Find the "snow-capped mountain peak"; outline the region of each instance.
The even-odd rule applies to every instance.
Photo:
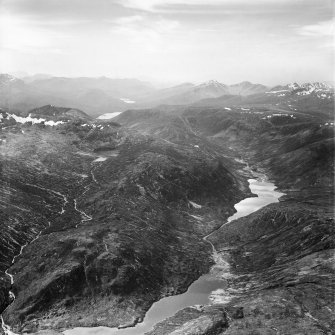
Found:
[[[295,82],[287,85],[289,88],[293,90],[298,89],[300,88],[299,84],[298,84]]]
[[[12,75],[8,74],[0,74],[0,86],[3,87],[9,86],[15,84],[23,84],[23,81],[20,79],[19,79]]]
[[[209,81],[202,83],[197,87],[207,87],[222,88],[226,88],[226,85],[223,84],[215,80],[209,80]]]
[[[329,84],[322,82],[316,82],[312,83],[305,83],[299,86],[302,88],[310,90],[313,88],[315,90],[331,90],[332,88]]]
[[[285,96],[294,94],[295,95],[302,96],[306,95],[315,94],[319,98],[323,99],[326,98],[330,99],[330,96],[334,95],[334,90],[331,85],[323,82],[311,82],[307,83],[300,84],[292,83],[285,86],[276,86],[269,91],[265,93],[280,96]]]

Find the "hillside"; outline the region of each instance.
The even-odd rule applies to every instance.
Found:
[[[253,332],[266,335],[267,329],[275,329],[284,334],[296,334],[300,332],[308,334],[330,334],[335,321],[335,316],[332,312],[334,285],[332,279],[334,272],[331,264],[334,251],[334,207],[334,126],[320,110],[315,116],[312,112],[294,111],[286,112],[268,108],[229,108],[181,107],[172,112],[163,108],[150,111],[128,111],[117,117],[116,121],[145,133],[152,133],[169,141],[184,142],[186,138],[192,138],[195,144],[201,138],[206,138],[208,144],[228,149],[226,155],[247,161],[254,173],[265,172],[286,195],[279,203],[267,206],[251,215],[224,225],[209,236],[217,251],[223,265],[228,262],[230,271],[227,275],[227,266],[223,266],[215,276],[227,278],[228,290],[223,289],[212,293],[215,304],[194,309],[187,308],[155,326],[149,335],[181,334],[188,329],[202,329],[222,334],[249,334]],[[205,150],[206,146],[203,141],[199,150]]]
[[[298,88],[294,84],[283,96],[275,90],[243,97],[229,95],[200,102],[221,101],[226,97],[240,103],[219,106],[181,105],[164,105],[154,108],[128,110],[110,120],[93,120],[83,111],[73,108],[48,105],[18,113],[5,109],[0,111],[1,143],[1,197],[0,300],[3,320],[15,332],[35,333],[41,330],[60,331],[77,327],[127,327],[140,322],[153,303],[163,297],[185,292],[191,283],[210,270],[214,262],[222,265],[216,275],[225,279],[229,289],[211,293],[217,303],[196,309],[182,309],[168,319],[157,324],[150,334],[182,334],[189,324],[196,330],[206,318],[206,329],[224,334],[248,334],[252,331],[266,334],[266,329],[275,328],[283,334],[302,331],[308,334],[330,333],[335,317],[331,311],[334,291],[331,262],[334,249],[333,239],[334,167],[334,123],[329,114],[333,104],[333,96],[329,93],[330,99],[322,97],[324,86]],[[226,225],[221,225],[235,212],[234,205],[251,194],[247,179],[266,174],[285,195],[280,201]],[[226,87],[214,83],[220,91]],[[216,250],[215,258],[209,241]]]
[[[214,145],[200,153],[192,146],[178,145],[130,131],[114,122],[98,122],[76,119],[52,126],[16,122],[3,113],[1,154],[2,170],[2,193],[4,201],[2,206],[1,283],[2,291],[1,302],[2,310],[9,304],[3,313],[4,320],[17,332],[33,332],[39,329],[61,329],[77,326],[115,326],[132,323],[141,318],[153,302],[162,296],[185,291],[190,283],[210,268],[210,248],[202,239],[214,226],[194,221],[190,201],[207,203],[202,212],[208,219],[225,218],[232,213],[234,203],[249,193],[245,178],[233,172],[238,164],[225,159]],[[45,115],[69,110],[50,106],[36,110]],[[8,268],[15,278],[12,286],[4,272]],[[11,262],[14,256],[19,254],[22,245],[26,245],[12,267]],[[11,302],[12,296],[8,294],[9,288],[16,298]]]

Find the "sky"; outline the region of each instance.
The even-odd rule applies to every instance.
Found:
[[[88,76],[93,77],[106,76],[116,78],[135,78],[163,82],[200,82],[212,79],[231,84],[246,80],[271,85],[298,82],[333,80],[334,62],[334,0],[0,0],[0,72],[11,73],[21,71],[29,73],[46,73],[58,76]]]

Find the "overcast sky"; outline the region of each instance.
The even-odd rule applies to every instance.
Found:
[[[61,76],[105,76],[122,78],[126,77],[180,82],[189,81],[197,82],[213,79],[229,84],[245,80],[269,84],[326,80],[332,80],[334,40],[334,0],[329,0],[0,0],[0,72],[26,71],[30,73],[48,73]]]

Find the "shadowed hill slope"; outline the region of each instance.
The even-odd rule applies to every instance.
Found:
[[[93,122],[75,119],[53,127],[39,124],[31,125],[12,122],[3,129],[3,142],[0,147],[2,166],[1,177],[3,181],[2,195],[8,197],[2,207],[2,230],[7,241],[2,240],[1,254],[2,286],[3,294],[1,302],[4,320],[17,332],[33,332],[39,329],[61,329],[78,326],[117,326],[137,322],[153,302],[164,296],[185,291],[191,282],[207,271],[210,265],[210,247],[201,238],[217,226],[219,221],[233,213],[233,204],[248,194],[245,178],[234,171],[240,164],[224,159],[214,145],[203,152],[189,144],[179,145],[139,134],[121,127],[114,122]],[[12,286],[4,271],[8,268],[14,279]],[[195,218],[200,213],[208,219],[201,223]],[[22,252],[11,267],[12,256],[18,255],[23,244]],[[202,204],[202,209],[193,208],[190,201]],[[9,288],[16,297],[12,302],[8,296]],[[68,109],[57,108],[52,111],[69,113]],[[46,115],[50,110],[44,107],[39,110]],[[16,215],[9,218],[8,209]],[[16,208],[21,201],[25,205]],[[30,213],[27,221],[26,210]],[[38,211],[41,206],[46,210]],[[6,210],[8,203],[12,206]]]
[[[326,110],[310,111],[281,109],[271,104],[271,108],[257,107],[241,107],[221,108],[197,107],[175,108],[173,112],[165,107],[150,111],[128,111],[118,117],[116,121],[146,133],[154,132],[155,136],[178,142],[188,137],[195,143],[200,138],[205,138],[207,142],[219,146],[225,155],[246,160],[254,171],[265,172],[286,194],[279,204],[272,204],[248,216],[225,225],[210,235],[210,239],[217,249],[219,258],[230,265],[228,288],[213,292],[217,305],[200,307],[191,312],[188,308],[180,311],[174,316],[156,325],[149,335],[183,334],[198,328],[199,334],[206,334],[210,331],[219,334],[274,334],[278,332],[285,334],[332,334],[335,318],[333,311],[335,286],[333,281],[334,271],[332,264],[335,250],[334,239],[334,128]],[[224,268],[218,275],[227,276]],[[204,140],[198,149],[206,148]],[[226,303],[227,296],[231,301]]]

